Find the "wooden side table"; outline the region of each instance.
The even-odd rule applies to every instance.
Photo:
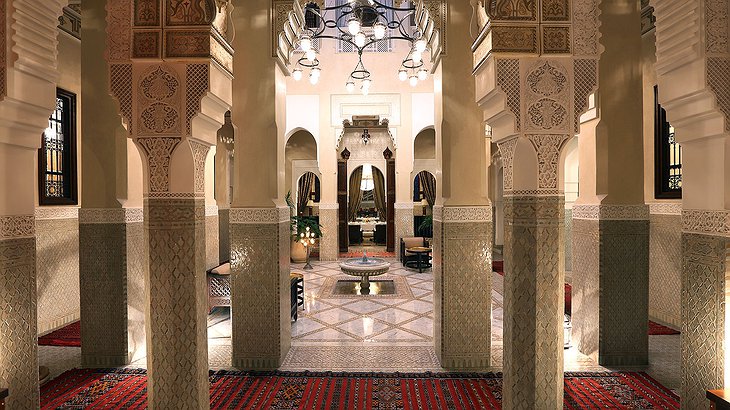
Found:
[[[720,389],[718,390],[710,390],[706,392],[706,396],[710,401],[710,408],[718,410],[730,410],[730,389]]]
[[[8,389],[4,388],[0,388],[0,409],[5,409],[5,399],[8,397],[9,393],[8,394]]]
[[[413,253],[417,255],[417,261],[409,261],[405,263],[405,266],[409,268],[416,269],[421,273],[426,269],[433,267],[429,261],[429,256],[432,250],[431,248],[421,247],[412,247],[405,249],[409,252]]]

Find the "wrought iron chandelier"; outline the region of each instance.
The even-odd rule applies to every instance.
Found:
[[[400,81],[408,81],[413,86],[428,78],[429,72],[423,60],[424,53],[431,49],[432,57],[437,54],[431,45],[439,43],[438,32],[435,28],[435,24],[421,0],[413,0],[408,7],[403,0],[346,0],[340,4],[327,6],[323,0],[309,2],[303,9],[298,1],[294,1],[294,9],[289,15],[284,32],[284,37],[289,46],[289,57],[297,50],[303,54],[293,65],[292,76],[297,82],[303,78],[305,70],[309,70],[309,80],[314,86],[318,83],[321,73],[320,63],[318,58],[319,52],[315,45],[317,39],[332,39],[351,45],[358,54],[358,62],[350,74],[345,85],[348,92],[354,92],[359,81],[359,87],[363,95],[368,95],[372,82],[372,74],[364,65],[362,57],[366,49],[376,47],[378,42],[388,42],[392,40],[408,42],[411,48],[402,62],[397,74]]]

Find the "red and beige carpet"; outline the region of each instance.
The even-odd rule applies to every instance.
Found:
[[[41,346],[52,346],[75,347],[81,347],[80,322],[79,320],[64,327],[52,332],[38,338],[38,344]]]
[[[500,373],[468,374],[423,374],[293,373],[284,372],[254,373],[219,371],[211,374],[211,409],[425,409],[501,409],[502,381]],[[41,409],[65,409],[104,408],[137,409],[146,408],[146,374],[144,370],[70,370],[41,388]],[[679,409],[679,397],[644,373],[607,372],[603,373],[565,373],[564,409]]]

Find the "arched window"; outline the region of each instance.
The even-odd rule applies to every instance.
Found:
[[[77,205],[76,143],[76,95],[65,90],[57,89],[56,107],[49,119],[48,128],[44,131],[38,156],[39,176],[39,205]]]
[[[667,120],[666,112],[659,103],[658,96],[658,89],[655,85],[654,89],[655,95],[655,199],[677,199],[682,197],[682,150],[680,145],[676,142],[674,129]]]

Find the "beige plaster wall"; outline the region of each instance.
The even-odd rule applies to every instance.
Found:
[[[79,234],[77,213],[75,209],[67,209],[76,207],[43,206],[39,208],[41,218],[36,221],[37,242],[36,251],[38,312],[38,334],[43,334],[80,319],[79,257]],[[82,140],[81,117],[81,44],[79,40],[59,29],[58,42],[59,87],[76,95],[77,141],[77,174],[79,179],[78,190],[79,205],[82,192],[80,177],[82,172],[81,150]],[[38,207],[38,189],[35,189],[36,206]],[[38,170],[36,157],[36,182]]]
[[[435,129],[425,129],[418,134],[414,142],[414,159],[436,159],[435,148],[436,150],[435,141]]]

